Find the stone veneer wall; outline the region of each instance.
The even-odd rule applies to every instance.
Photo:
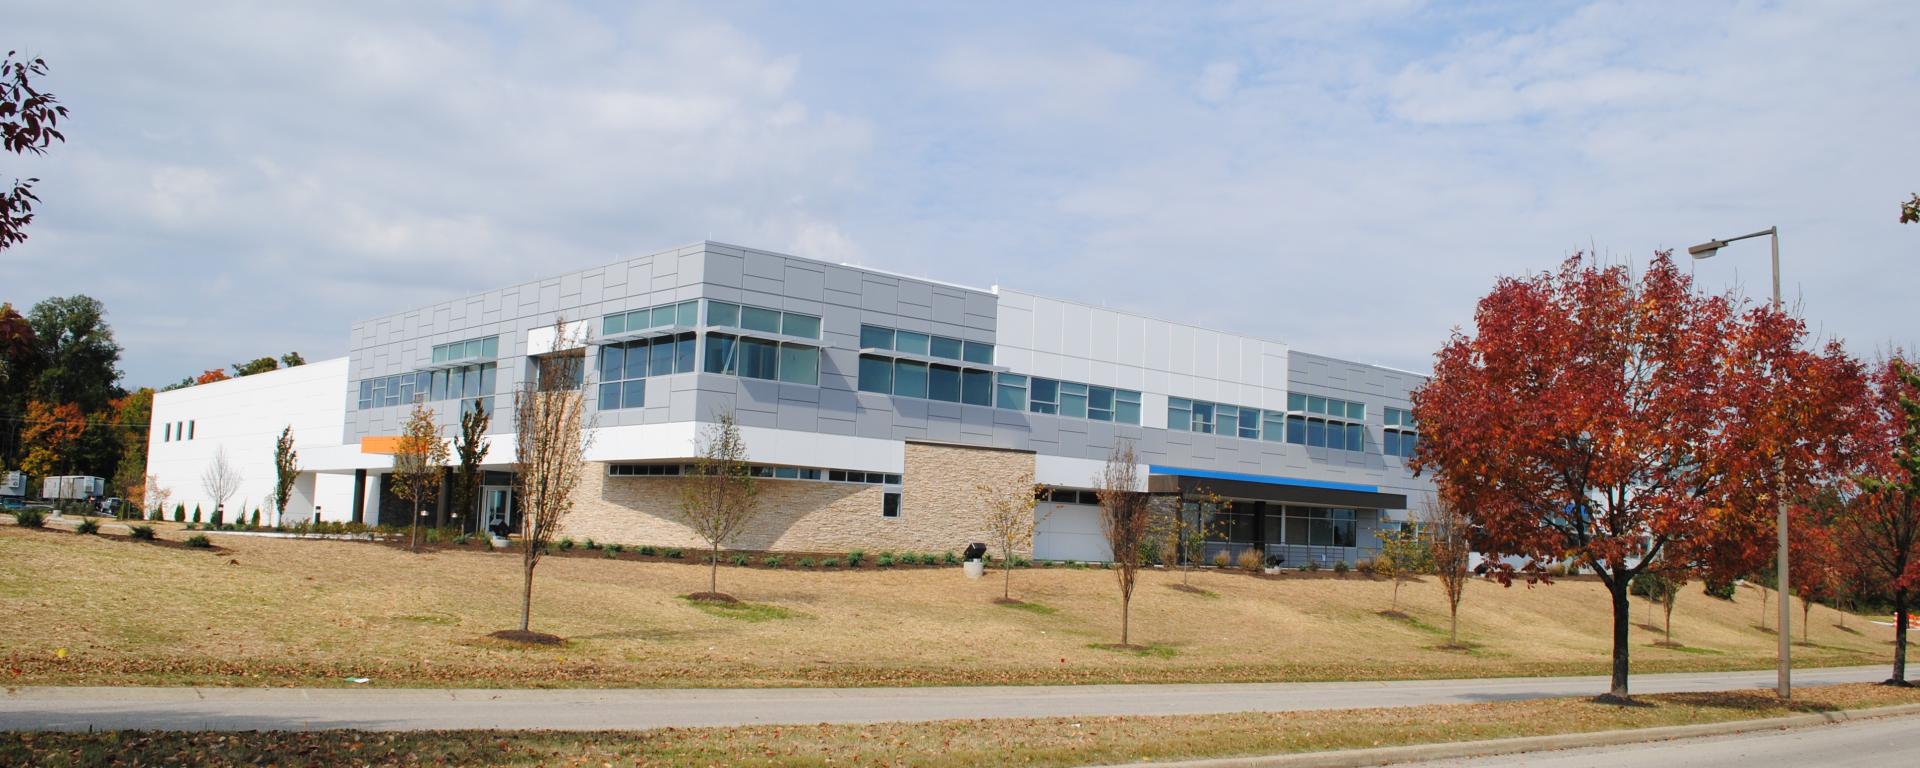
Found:
[[[884,518],[882,486],[800,480],[759,480],[758,515],[734,543],[732,549],[759,551],[842,552],[854,549],[929,552],[961,551],[971,541],[987,541],[975,483],[1034,472],[1034,455],[1026,452],[907,442],[900,518]],[[677,507],[678,477],[608,476],[604,464],[593,463],[584,471],[575,509],[566,519],[561,535],[600,542],[697,548],[707,546],[681,520]]]

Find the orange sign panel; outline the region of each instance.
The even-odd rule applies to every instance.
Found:
[[[397,453],[402,436],[367,436],[361,438],[360,451],[365,454],[376,454],[391,455]]]

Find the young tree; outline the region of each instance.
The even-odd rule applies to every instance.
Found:
[[[1164,522],[1164,531],[1179,561],[1182,574],[1181,588],[1191,590],[1190,577],[1196,565],[1205,559],[1205,546],[1210,537],[1220,530],[1221,513],[1231,510],[1233,502],[1206,486],[1199,486],[1188,494],[1171,499],[1172,507]]]
[[[1151,522],[1149,496],[1143,489],[1144,483],[1132,441],[1122,439],[1112,448],[1101,475],[1095,479],[1103,532],[1109,546],[1120,589],[1122,606],[1120,642],[1117,647],[1130,648],[1130,604],[1137,581],[1137,574],[1142,562],[1141,545],[1150,534]]]
[[[519,501],[523,552],[523,593],[520,632],[529,632],[534,573],[540,558],[572,509],[587,450],[592,438],[585,408],[582,348],[587,340],[571,331],[562,317],[553,325],[553,352],[533,356],[533,375],[516,391],[514,421],[516,433],[515,492]]]
[[[1810,607],[1817,601],[1830,599],[1837,578],[1836,567],[1838,556],[1831,535],[1830,520],[1824,509],[1812,505],[1800,504],[1792,507],[1789,528],[1790,574],[1789,585],[1802,607],[1802,642],[1810,642]]]
[[[64,141],[64,136],[57,128],[59,121],[67,117],[67,108],[59,104],[55,96],[37,89],[30,81],[47,73],[46,63],[40,57],[15,61],[16,52],[10,50],[0,64],[0,136],[4,137],[4,150],[18,154],[43,155],[53,141]],[[32,205],[39,200],[31,190],[38,178],[14,181],[12,190],[0,195],[0,251],[26,240],[25,228],[33,219]]]
[[[479,494],[482,475],[481,465],[490,449],[486,434],[490,426],[491,414],[477,404],[462,411],[460,430],[454,445],[456,465],[450,490],[451,512],[457,525],[462,515],[473,512]]]
[[[695,534],[709,543],[710,582],[708,591],[692,595],[696,599],[731,602],[735,599],[717,590],[717,567],[721,548],[731,543],[751,522],[757,514],[758,485],[750,470],[747,447],[731,410],[716,414],[715,421],[704,425],[694,447],[696,457],[690,472],[680,481],[680,511]]]
[[[1407,525],[1382,539],[1380,552],[1375,561],[1375,573],[1383,573],[1392,579],[1394,584],[1393,595],[1389,614],[1396,616],[1402,615],[1397,611],[1397,596],[1403,583],[1414,575],[1430,571],[1432,567],[1431,549],[1422,532],[1416,525]]]
[[[1001,548],[1003,573],[1003,602],[1015,603],[1010,596],[1010,581],[1014,556],[1031,547],[1037,522],[1036,511],[1039,503],[1047,494],[1047,486],[1035,484],[1032,472],[1023,471],[999,484],[987,482],[976,484],[976,491],[983,505],[983,522],[993,540]]]
[[[203,488],[214,504],[212,522],[217,525],[224,522],[224,506],[227,500],[231,498],[238,492],[243,479],[241,475],[228,461],[223,447],[217,447],[213,460],[204,471],[201,480]]]
[[[396,496],[413,504],[410,520],[410,550],[417,551],[417,532],[421,506],[437,498],[448,455],[446,445],[441,439],[434,421],[434,412],[422,403],[416,402],[395,448],[392,469],[393,490]]]
[[[152,510],[150,518],[156,521],[162,519],[168,502],[172,494],[171,490],[161,486],[157,475],[147,475],[144,484],[144,494],[145,500]]]
[[[1865,581],[1889,599],[1895,612],[1895,649],[1889,685],[1908,686],[1906,664],[1910,616],[1920,601],[1920,376],[1910,362],[1897,354],[1877,368],[1863,438],[1871,446],[1864,452],[1867,466],[1858,479],[1861,492],[1848,499],[1835,528],[1845,550],[1864,573]]]
[[[275,509],[275,523],[283,520],[299,473],[298,460],[290,425],[283,429],[276,442],[274,459],[276,478],[272,501]]]
[[[1522,556],[1532,579],[1544,564],[1566,560],[1596,573],[1609,591],[1613,614],[1611,685],[1606,701],[1629,697],[1629,581],[1666,552],[1687,563],[1733,558],[1750,567],[1770,534],[1776,498],[1797,493],[1811,478],[1828,471],[1846,423],[1839,412],[1857,366],[1834,345],[1819,353],[1800,349],[1805,327],[1796,319],[1762,306],[1742,313],[1733,299],[1696,294],[1691,279],[1662,252],[1637,279],[1624,265],[1602,266],[1575,255],[1556,273],[1502,279],[1477,307],[1475,336],[1457,331],[1438,354],[1433,377],[1413,397],[1422,435],[1415,466],[1435,474],[1443,497],[1469,513],[1475,542],[1503,583],[1510,585],[1516,570],[1503,557]]]
[[[1458,611],[1470,573],[1468,567],[1471,549],[1468,539],[1469,518],[1451,503],[1433,498],[1420,517],[1421,528],[1427,539],[1429,558],[1435,575],[1449,604],[1450,620],[1448,647],[1459,647],[1458,632]]]

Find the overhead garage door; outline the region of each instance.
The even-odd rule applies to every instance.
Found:
[[[1038,519],[1035,532],[1034,551],[1036,560],[1106,561],[1110,559],[1110,552],[1102,528],[1099,507],[1090,505],[1042,503],[1035,510]]]

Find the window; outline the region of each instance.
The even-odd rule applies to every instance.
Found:
[[[860,391],[891,395],[894,365],[891,359],[867,355],[860,356],[858,379],[858,387]]]
[[[747,337],[741,337],[738,342],[738,376],[745,378],[772,380],[777,379],[778,365],[778,343]]]
[[[929,365],[925,363],[898,359],[895,363],[893,394],[897,396],[924,398],[928,396]]]
[[[894,348],[896,351],[918,355],[928,355],[931,338],[928,334],[901,330],[895,333],[896,344]]]
[[[932,336],[929,354],[935,357],[957,360],[962,360],[962,340],[941,336]]]
[[[415,402],[478,396],[493,393],[495,362],[486,362],[436,370],[412,372],[360,381],[358,389],[358,407],[362,409],[397,406]],[[175,431],[175,440],[182,439],[184,432]]]
[[[709,373],[724,374],[763,380],[776,380],[788,383],[817,385],[819,372],[819,348],[808,345],[734,336],[729,334],[711,333],[707,335],[707,349],[704,370]],[[685,359],[690,366],[693,352],[687,349]]]
[[[994,345],[966,340],[962,356],[963,361],[985,365],[992,365],[994,357]]]
[[[735,351],[738,341],[736,336],[714,333],[707,336],[706,349],[706,359],[704,369],[707,373],[726,374],[732,375],[736,369]]]
[[[1211,434],[1215,431],[1214,426],[1214,404],[1196,401],[1193,404],[1193,416],[1192,431]]]
[[[171,423],[163,424],[163,442],[171,442],[172,436],[172,427]]]
[[[697,325],[698,301],[691,300],[603,316],[602,323],[602,336],[611,336],[624,333],[677,326],[689,327]]]
[[[962,381],[961,402],[972,405],[991,406],[993,398],[993,376],[990,371],[967,369],[962,371]]]
[[[431,363],[438,364],[467,360],[493,359],[498,355],[498,336],[487,337],[433,346],[431,354]]]
[[[883,517],[892,518],[898,518],[901,514],[901,493],[898,491],[888,491],[883,493],[883,506],[882,513]]]
[[[1105,421],[1113,421],[1114,395],[1112,388],[1089,386],[1087,390],[1087,400],[1088,418],[1092,420]]]
[[[187,423],[187,439],[190,440],[194,439],[195,433],[195,422],[190,419]]]
[[[959,402],[961,393],[960,378],[960,369],[955,367],[935,364],[930,366],[930,373],[928,395],[930,399],[948,402]]]
[[[1389,407],[1384,410],[1385,428],[1383,432],[1383,453],[1409,459],[1413,457],[1417,449],[1418,437],[1417,426],[1410,411],[1403,409]]]
[[[821,320],[818,316],[711,300],[707,300],[707,325],[814,339],[820,338]]]
[[[1132,425],[1140,425],[1140,393],[1128,390],[1115,390],[1115,421]]]
[[[1055,414],[1059,413],[1059,381],[1035,377],[1030,380],[1030,393],[1029,410],[1034,413]]]
[[[1087,418],[1088,386],[1084,384],[1069,382],[1059,382],[1059,406],[1058,415],[1083,419]]]
[[[683,473],[682,465],[674,464],[610,464],[607,472],[611,476],[679,476]]]
[[[815,347],[793,344],[781,344],[778,374],[780,381],[787,383],[810,385],[818,385],[820,350]],[[818,330],[816,325],[815,336]]]
[[[1239,407],[1228,405],[1217,405],[1215,409],[1218,434],[1225,436],[1237,436],[1240,413]]]
[[[998,376],[995,403],[998,408],[1022,411],[1027,410],[1027,377],[1019,375],[1002,373]]]
[[[1169,397],[1168,429],[1175,431],[1192,431],[1192,401],[1182,398],[1173,398]]]
[[[1262,418],[1261,436],[1265,441],[1274,442],[1284,442],[1286,434],[1286,414],[1276,411],[1263,411]]]
[[[1286,440],[1290,443],[1316,447],[1355,451],[1365,451],[1365,430],[1362,423],[1365,417],[1365,406],[1361,403],[1298,393],[1289,393],[1289,412]]]
[[[878,326],[864,325],[861,327],[860,346],[864,349],[877,349],[890,350],[894,349],[895,330]]]
[[[603,410],[642,407],[644,403],[644,377],[693,372],[695,334],[685,333],[676,336],[634,341],[601,346],[599,352],[599,408]]]

